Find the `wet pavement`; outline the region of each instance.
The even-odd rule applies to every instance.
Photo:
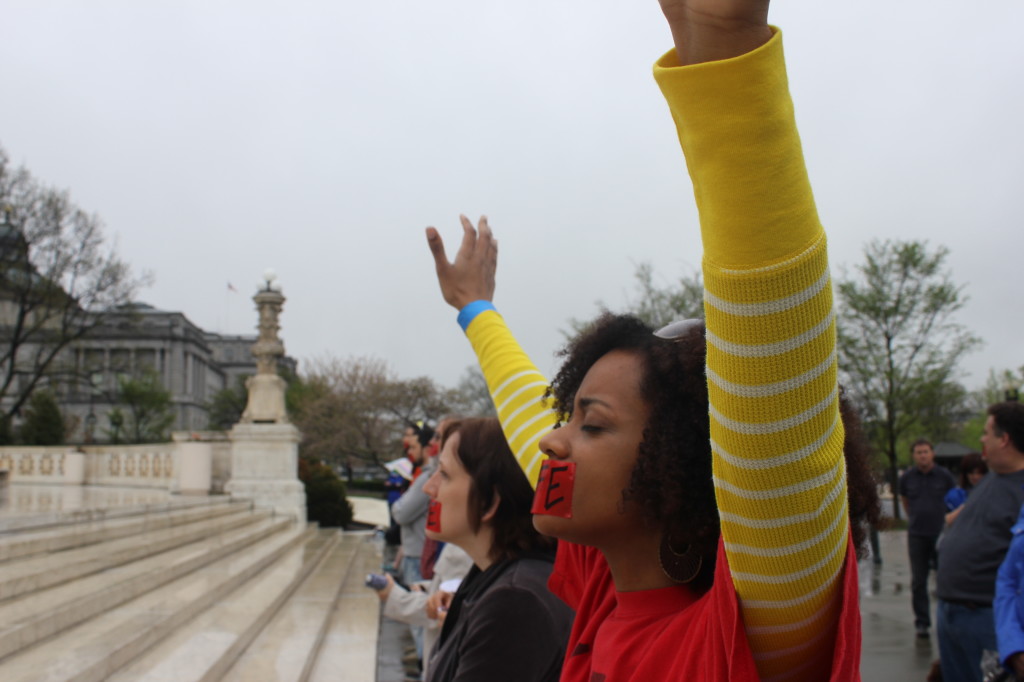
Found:
[[[901,530],[880,533],[879,541],[883,561],[879,567],[870,559],[860,562],[859,573],[863,630],[861,675],[863,682],[924,682],[932,662],[938,658],[938,648],[933,627],[931,639],[916,638],[910,599],[910,574],[906,548],[906,533]],[[400,661],[403,647],[411,642],[407,628],[382,617],[379,653],[378,682],[401,682],[404,678]],[[934,595],[932,601],[933,618],[935,604]],[[934,591],[934,572],[931,584]]]
[[[880,532],[880,545],[883,564],[877,567],[869,560],[861,562],[859,567],[862,625],[862,658],[861,673],[863,682],[916,682],[925,680],[933,660],[938,659],[938,646],[933,626],[930,639],[916,639],[910,595],[910,573],[905,531]],[[933,571],[930,582],[932,618],[934,623],[935,604]]]

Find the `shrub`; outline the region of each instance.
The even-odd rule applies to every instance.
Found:
[[[20,431],[20,440],[27,445],[58,445],[64,443],[64,421],[60,410],[52,393],[48,391],[37,391],[31,396]]]
[[[321,527],[343,527],[351,523],[353,516],[352,505],[347,501],[345,484],[331,468],[316,461],[300,456],[299,463],[299,477],[305,487],[307,510],[307,521],[318,522]]]

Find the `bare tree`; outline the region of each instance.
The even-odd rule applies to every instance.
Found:
[[[41,185],[24,167],[13,168],[6,153],[0,148],[0,318],[0,417],[9,419],[18,412],[36,388],[49,382],[76,379],[72,361],[62,362],[62,351],[104,321],[104,312],[129,301],[143,280],[135,278],[128,267],[105,242],[101,220],[74,205],[67,191]]]
[[[656,282],[653,266],[648,262],[641,262],[634,270],[635,290],[627,301],[623,311],[637,317],[650,326],[658,328],[677,320],[687,318],[704,318],[703,303],[704,292],[701,272],[697,269],[689,275],[680,275],[676,281],[661,285]],[[578,334],[586,328],[589,322],[574,318],[569,320],[570,329],[565,335],[570,337]],[[597,305],[602,311],[610,308],[603,302],[598,300]]]
[[[383,360],[372,358],[355,358],[341,359],[329,357],[310,361],[304,374],[289,390],[294,421],[303,434],[302,451],[304,456],[328,462],[341,462],[352,458],[379,465],[401,453],[399,440],[406,425],[424,419],[435,422],[459,404],[457,392],[438,386],[431,378],[399,379]]]
[[[490,392],[483,374],[478,365],[471,365],[465,369],[455,389],[458,399],[457,412],[468,417],[496,417],[497,415]]]

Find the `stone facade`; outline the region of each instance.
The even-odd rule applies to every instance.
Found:
[[[114,402],[120,377],[136,376],[148,370],[156,372],[162,384],[170,392],[176,418],[171,428],[177,431],[200,431],[208,427],[207,404],[219,390],[237,386],[241,380],[256,373],[256,362],[251,350],[257,339],[256,335],[223,335],[204,331],[180,312],[163,311],[137,302],[105,315],[104,323],[64,350],[54,367],[64,375],[74,377],[49,386],[55,391],[63,413],[75,426],[69,442],[84,442],[90,413],[94,416],[94,441],[108,441],[111,428],[107,413],[116,406]],[[288,370],[295,371],[296,361],[285,357],[281,364]]]

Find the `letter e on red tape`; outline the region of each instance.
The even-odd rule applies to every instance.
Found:
[[[531,510],[531,514],[538,514],[549,515],[564,518],[572,518],[572,501],[576,464],[571,462],[562,462],[551,458],[543,462]]]

